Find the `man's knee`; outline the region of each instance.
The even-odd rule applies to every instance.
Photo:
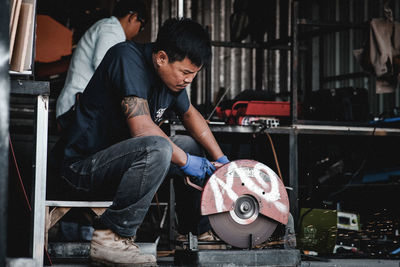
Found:
[[[158,136],[152,136],[148,139],[151,144],[148,148],[148,149],[150,160],[155,166],[164,169],[169,168],[170,162],[171,162],[172,152],[172,146],[169,141],[165,138]]]
[[[172,142],[173,142],[179,147],[186,152],[193,155],[202,156],[204,155],[204,151],[203,149],[195,139],[190,136],[186,135],[176,135],[172,137],[171,138]]]

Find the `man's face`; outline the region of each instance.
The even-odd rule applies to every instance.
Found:
[[[198,72],[202,68],[195,65],[187,58],[186,58],[181,61],[176,61],[172,63],[169,62],[168,57],[164,51],[159,51],[155,56],[155,61],[156,69],[160,77],[169,89],[175,92],[178,92],[184,89],[192,82]]]

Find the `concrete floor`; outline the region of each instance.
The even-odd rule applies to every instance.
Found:
[[[366,260],[362,259],[333,259],[328,262],[308,261],[301,261],[301,267],[400,267],[400,260],[378,260],[370,259]],[[56,263],[52,266],[61,267],[87,267],[91,265],[88,263]],[[165,257],[165,259],[158,259],[158,266],[173,266],[173,257]],[[238,266],[233,263],[229,263],[221,266],[233,267]],[[273,267],[278,267],[277,265]]]
[[[400,267],[400,260],[391,260],[369,259],[328,259],[328,261],[301,261],[301,267]],[[61,261],[61,260],[54,261],[52,266],[59,267],[87,267],[91,266],[89,260],[77,259],[69,259]],[[30,267],[31,260],[25,259],[20,258],[18,259],[9,259],[7,267]],[[158,266],[174,266],[174,259],[171,255],[166,257],[158,257]],[[233,267],[237,266],[234,262],[225,264],[219,266]],[[278,265],[273,267],[279,267]]]
[[[382,267],[400,267],[400,260],[388,260],[360,259],[332,259],[328,262],[305,261],[301,261],[301,267],[373,267],[377,266]]]

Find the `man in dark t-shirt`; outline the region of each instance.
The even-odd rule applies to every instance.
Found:
[[[186,175],[202,179],[207,175],[211,175],[215,168],[204,155],[204,149],[212,160],[222,163],[230,162],[221,150],[203,117],[190,103],[185,89],[211,57],[211,48],[209,36],[202,26],[189,19],[170,19],[165,22],[158,33],[156,42],[152,44],[139,44],[129,41],[117,44],[108,51],[76,104],[73,117],[64,133],[60,174],[75,189],[85,193],[89,197],[113,197],[113,203],[96,222],[92,240],[90,254],[92,261],[103,264],[113,265],[156,265],[156,260],[154,256],[141,253],[134,240],[137,229],[142,222],[156,191],[168,173],[182,176]],[[169,137],[157,126],[167,110],[175,111],[192,137]],[[177,193],[177,199],[187,202],[186,207],[199,211],[199,195],[192,195],[182,188]],[[197,226],[186,225],[184,231],[193,231],[200,234],[210,229],[206,223],[201,223],[203,217],[187,215],[186,222],[197,223]],[[185,208],[179,208],[177,203],[178,215],[185,213]]]
[[[190,104],[186,90],[174,91],[168,89],[158,75],[153,66],[152,51],[154,44],[138,44],[131,41],[127,41],[116,45],[109,50],[85,90],[85,94],[80,96],[79,103],[76,107],[76,121],[69,129],[69,140],[65,152],[65,157],[70,161],[75,161],[86,157],[111,145],[131,137],[131,133],[124,112],[121,108],[121,101],[126,97],[137,97],[130,100],[122,106],[129,109],[131,102],[141,98],[147,101],[146,105],[140,102],[154,124],[160,123],[164,113],[167,109],[171,109],[181,116],[188,111]]]

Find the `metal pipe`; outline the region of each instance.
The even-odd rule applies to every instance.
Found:
[[[9,70],[9,23],[10,19],[9,14],[10,9],[8,0],[0,0],[0,266],[5,266],[7,246],[7,213],[8,191],[8,149],[9,131],[8,133],[9,125],[9,95],[10,97]]]
[[[274,54],[274,79],[273,90],[276,94],[280,92],[281,85],[280,74],[280,51],[275,49]],[[280,39],[280,33],[281,29],[280,20],[281,19],[280,14],[281,10],[280,5],[280,0],[276,0],[276,16],[275,21],[276,19],[275,32],[275,37],[276,39]],[[272,88],[268,88],[269,90]]]
[[[212,74],[211,70],[212,66],[210,65],[213,63],[211,63],[205,67],[205,77],[206,81],[205,88],[205,114],[209,114],[211,106],[212,96]],[[206,26],[206,28],[209,34],[210,34],[210,30],[209,26]]]
[[[292,71],[291,58],[291,50],[289,50],[287,54],[287,90],[290,90],[292,81],[292,77],[291,75]],[[292,12],[293,0],[289,0],[288,5],[288,9],[287,13],[288,17],[288,22],[287,29],[288,37],[292,36]]]
[[[293,129],[290,131],[289,138],[290,153],[289,160],[289,186],[294,189],[289,192],[290,212],[293,216],[296,225],[297,225],[299,213],[299,203],[298,199],[299,195],[298,183],[299,185],[298,178],[299,178],[298,171],[299,168],[298,163],[298,133],[296,129]]]
[[[159,2],[157,1],[151,1],[151,42],[153,42],[156,40],[157,34],[159,27],[160,24],[159,19]]]
[[[184,1],[182,0],[178,0],[177,7],[177,14],[178,18],[180,18],[184,17]]]
[[[292,65],[291,75],[292,79],[291,84],[291,114],[292,124],[297,122],[297,108],[298,102],[297,104],[298,98],[297,100],[298,94],[298,76],[297,78],[298,72],[298,42],[297,38],[298,30],[297,24],[298,12],[298,1],[292,1],[292,58],[291,66]]]

